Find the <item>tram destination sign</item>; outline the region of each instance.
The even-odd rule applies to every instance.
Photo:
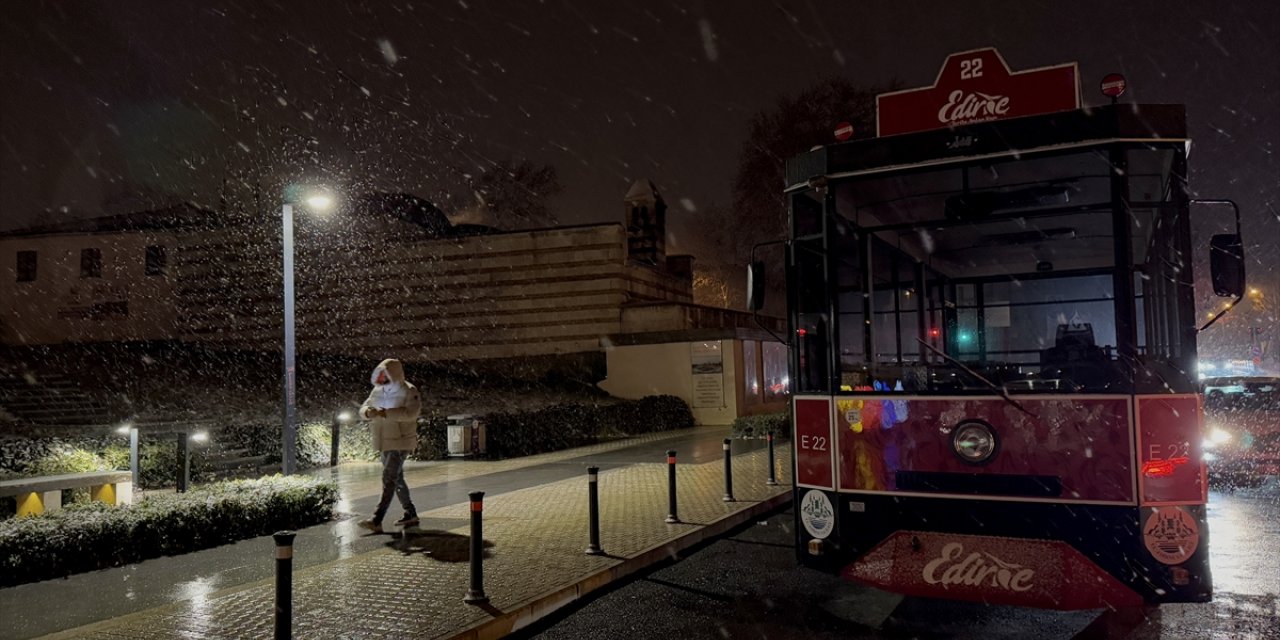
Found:
[[[877,95],[877,137],[952,127],[975,123],[1080,109],[1079,70],[1075,62],[1048,67],[1012,72],[994,47],[952,54],[947,58],[932,86]]]

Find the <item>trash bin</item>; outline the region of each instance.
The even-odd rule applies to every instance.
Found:
[[[484,423],[472,414],[462,414],[447,416],[447,448],[449,457],[463,457],[484,454],[486,447]]]

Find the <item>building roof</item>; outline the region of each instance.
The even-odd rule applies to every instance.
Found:
[[[15,237],[45,235],[153,231],[169,231],[194,227],[206,227],[218,224],[222,218],[215,212],[187,202],[165,208],[39,225],[0,233],[0,237]]]

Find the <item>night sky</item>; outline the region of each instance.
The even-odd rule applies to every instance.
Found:
[[[497,159],[522,158],[555,165],[566,188],[553,204],[562,223],[620,220],[620,198],[634,178],[653,178],[672,205],[674,226],[714,204],[725,205],[750,115],[825,77],[839,75],[874,86],[898,80],[906,87],[930,84],[947,53],[996,45],[1014,70],[1079,60],[1085,103],[1102,103],[1096,84],[1105,73],[1118,70],[1129,78],[1128,101],[1186,103],[1193,137],[1193,188],[1203,197],[1234,197],[1246,211],[1246,234],[1254,264],[1272,272],[1280,258],[1280,158],[1280,4],[1269,0],[1223,3],[1173,1],[1123,2],[616,2],[258,2],[163,2],[9,3],[0,33],[0,67],[3,77],[0,168],[0,229],[129,208],[141,192],[216,205],[224,192],[233,206],[245,206],[254,180],[322,179],[355,188],[411,191],[452,211],[466,204],[465,178]],[[1202,219],[1198,233],[1219,230]]]

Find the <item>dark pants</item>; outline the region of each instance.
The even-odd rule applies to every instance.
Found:
[[[406,516],[416,516],[416,509],[412,502],[407,484],[404,477],[403,468],[409,452],[402,450],[382,451],[381,458],[383,467],[382,482],[383,487],[381,497],[374,514],[373,519],[378,522],[382,521],[389,507],[393,494],[398,498]]]

